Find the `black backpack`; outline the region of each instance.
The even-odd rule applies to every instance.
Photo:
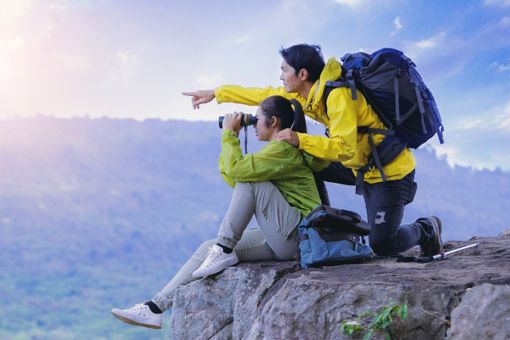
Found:
[[[361,92],[388,130],[370,128],[365,126],[358,127],[358,133],[368,133],[368,138],[372,151],[367,164],[358,170],[358,176],[356,180],[356,193],[361,194],[363,190],[363,178],[365,173],[374,166],[380,171],[383,180],[387,179],[382,167],[389,163],[403,151],[404,147],[417,148],[437,133],[440,143],[444,143],[443,136],[444,129],[438,109],[433,96],[418,73],[413,62],[400,51],[394,49],[386,48],[377,51],[370,55],[365,53],[346,54],[342,59],[342,77],[335,81],[326,82],[325,102],[332,88],[347,87],[351,89],[352,99],[357,100],[356,89]],[[383,141],[376,147],[373,141],[372,134],[385,134]]]

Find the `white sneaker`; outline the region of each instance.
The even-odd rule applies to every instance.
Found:
[[[162,314],[158,314],[154,313],[150,310],[149,306],[145,304],[137,304],[132,307],[125,309],[121,309],[115,308],[110,311],[114,316],[120,320],[129,324],[141,326],[156,329],[161,329],[162,325]]]
[[[217,245],[213,245],[210,249],[209,254],[199,268],[192,273],[192,276],[196,278],[208,276],[219,272],[230,266],[232,266],[238,263],[239,259],[233,250],[231,254],[224,253],[222,248]]]

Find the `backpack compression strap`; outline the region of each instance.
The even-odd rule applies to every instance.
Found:
[[[394,131],[390,130],[373,129],[366,127],[358,127],[359,133],[368,133],[368,139],[372,152],[369,157],[368,162],[366,165],[357,170],[356,185],[356,193],[362,195],[364,191],[364,174],[368,171],[375,167],[379,170],[379,171],[384,182],[387,178],[384,172],[383,167],[388,164],[393,160],[406,148],[406,144],[402,143],[401,140],[394,136]],[[384,134],[385,137],[380,144],[376,146],[374,142],[373,143],[372,133]]]
[[[369,161],[365,166],[361,167],[358,171],[356,179],[356,193],[362,196],[364,189],[364,174],[371,168],[375,165],[379,171],[384,182],[387,178],[384,172],[379,153],[377,149],[373,140],[372,134],[370,130],[380,130],[378,129],[371,129],[367,127],[358,127],[358,133],[368,133],[368,141],[372,152],[370,156]],[[386,130],[381,130],[377,133],[386,132]]]

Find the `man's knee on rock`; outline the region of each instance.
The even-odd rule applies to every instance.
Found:
[[[395,244],[394,246],[394,241],[390,238],[387,237],[383,238],[378,238],[370,237],[369,242],[370,246],[375,253],[380,256],[384,256],[395,255],[397,252]]]

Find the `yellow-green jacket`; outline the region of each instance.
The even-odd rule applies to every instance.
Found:
[[[341,75],[341,65],[336,59],[330,58],[320,76],[311,89],[309,96],[305,98],[295,93],[287,93],[283,87],[245,88],[238,86],[221,86],[214,91],[218,103],[229,102],[251,105],[258,105],[266,98],[273,95],[280,95],[289,99],[294,98],[300,102],[306,115],[328,127],[330,137],[298,133],[299,141],[299,148],[321,159],[332,161],[339,161],[345,166],[354,170],[355,175],[357,169],[367,164],[371,150],[368,140],[368,135],[357,133],[357,126],[366,126],[379,129],[386,129],[382,122],[361,93],[357,92],[357,100],[352,100],[350,89],[346,88],[337,88],[332,90],[327,99],[327,115],[325,109],[323,96],[326,82],[330,80],[337,80]],[[396,180],[401,179],[411,172],[416,167],[415,158],[407,147],[391,162],[383,168],[388,180]],[[375,183],[383,181],[379,172],[375,167],[365,174],[364,180],[369,183]],[[374,141],[377,146],[385,136],[374,134]]]
[[[312,171],[319,171],[328,166],[329,162],[318,159],[302,151],[283,141],[271,141],[256,153],[243,155],[238,138],[232,131],[225,130],[222,134],[222,148],[219,159],[219,166],[222,176],[229,185],[234,187],[236,182],[256,182],[269,181],[273,182],[291,206],[297,209],[303,217],[321,203]]]

